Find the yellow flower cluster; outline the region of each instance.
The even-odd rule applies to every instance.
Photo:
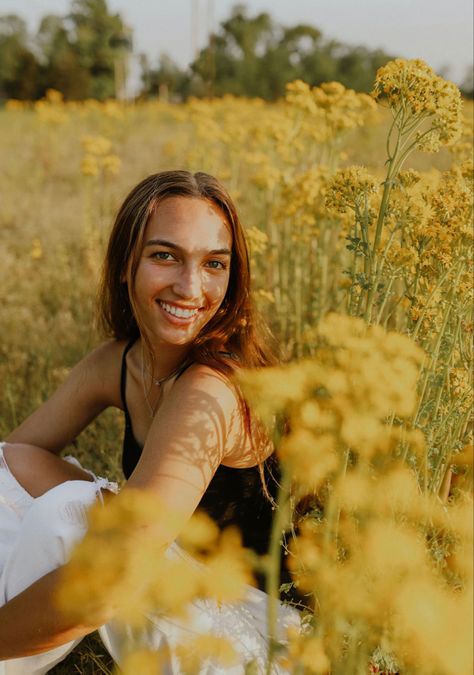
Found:
[[[393,261],[395,256],[400,256],[402,249],[409,256],[405,261],[399,258],[399,263],[410,269],[412,264],[417,264],[421,274],[431,277],[441,265],[445,267],[461,257],[468,257],[468,252],[473,243],[472,216],[473,203],[472,162],[467,162],[441,174],[437,173],[422,176],[411,173],[410,183],[407,184],[405,174],[399,177],[401,189],[392,191],[390,207],[387,216],[387,222],[393,227],[400,227],[403,239],[388,252],[388,259]]]
[[[474,118],[473,111],[474,101],[464,101],[464,113],[462,123],[462,130],[459,138],[449,149],[453,156],[460,162],[472,159],[473,153],[474,131]]]
[[[391,108],[399,115],[407,108],[413,117],[430,119],[431,124],[428,130],[419,131],[418,149],[433,152],[439,149],[440,145],[451,145],[458,139],[461,133],[462,117],[462,100],[458,88],[452,83],[441,78],[422,60],[412,60],[396,59],[377,70],[374,89],[372,93],[375,100],[380,101],[386,100]]]
[[[43,256],[43,249],[42,244],[40,239],[36,238],[33,241],[33,243],[30,255],[33,260],[40,260]]]
[[[320,121],[326,125],[328,137],[332,137],[341,132],[366,124],[368,116],[373,115],[376,108],[373,101],[368,95],[357,93],[353,90],[345,88],[341,83],[337,82],[322,83],[320,87],[312,87],[300,80],[287,84],[286,102],[308,113],[314,118],[313,123]]]
[[[245,230],[247,241],[248,239],[251,254],[256,255],[261,254],[265,252],[268,246],[268,235],[264,232],[256,227],[249,227]]]
[[[387,429],[385,420],[391,413],[403,417],[410,415],[416,403],[416,384],[423,353],[413,342],[403,335],[385,332],[380,326],[369,327],[360,319],[330,314],[319,325],[317,331],[320,347],[313,359],[278,368],[266,369],[262,372],[239,375],[239,381],[245,394],[254,405],[257,413],[265,422],[271,424],[275,414],[289,415],[291,432],[283,438],[280,448],[280,456],[289,467],[296,481],[310,489],[316,489],[338,468],[341,455],[346,447],[368,459],[394,452],[402,439],[396,428]],[[405,430],[403,440],[419,454],[424,448],[423,436],[416,430],[410,432]]]
[[[62,93],[53,89],[48,89],[44,99],[39,100],[34,103],[34,109],[41,121],[53,125],[61,125],[67,122],[68,118],[64,104]]]
[[[365,167],[359,166],[354,166],[337,171],[328,187],[325,203],[327,208],[334,211],[344,213],[349,209],[352,210],[363,208],[365,203],[370,201],[370,196],[378,191],[378,181],[369,173]]]
[[[274,206],[274,215],[279,223],[287,219],[291,220],[293,237],[306,243],[318,234],[321,220],[328,217],[324,202],[324,197],[330,177],[330,171],[325,166],[315,166],[310,169],[293,175],[286,176],[282,184],[279,198]]]
[[[179,662],[179,671],[181,675],[193,675],[204,667],[211,667],[221,669],[230,669],[238,664],[238,657],[231,643],[223,637],[211,635],[203,635],[196,637],[190,637],[181,644],[177,645],[173,654],[169,645],[164,645],[158,650],[154,651],[143,649],[135,649],[126,655],[120,665],[115,671],[117,675],[130,675],[160,673],[168,670],[170,658]]]
[[[204,514],[197,513],[184,528],[179,539],[181,547],[169,546],[174,532],[183,527],[181,514],[170,511],[154,493],[127,489],[117,497],[93,507],[89,513],[89,528],[85,539],[78,545],[66,570],[58,599],[65,612],[77,618],[103,617],[112,611],[113,615],[140,626],[146,619],[146,612],[159,611],[174,615],[186,615],[190,603],[197,598],[212,598],[218,602],[230,602],[241,599],[245,591],[245,585],[252,583],[251,561],[241,544],[240,533],[229,528],[220,534],[215,524]]]
[[[288,430],[277,448],[285,469],[295,482],[294,494],[298,497],[312,493],[325,496],[323,521],[308,516],[300,523],[298,536],[291,541],[288,562],[299,592],[313,599],[318,631],[293,637],[286,663],[293,670],[304,665],[322,673],[335,666],[342,672],[355,672],[355,662],[351,660],[351,648],[368,664],[382,644],[398,666],[415,667],[417,672],[432,672],[432,668],[454,675],[468,670],[472,624],[469,607],[472,590],[472,564],[467,553],[472,541],[472,524],[467,521],[471,500],[459,503],[448,512],[436,498],[422,495],[414,472],[400,463],[399,447],[409,447],[422,460],[426,443],[420,431],[386,424],[389,417],[399,420],[411,414],[416,402],[416,384],[423,353],[409,338],[395,333],[386,333],[379,327],[368,327],[362,320],[330,314],[318,327],[319,349],[313,360],[261,372],[241,374],[239,380],[255,411],[270,423],[276,414],[286,417]],[[437,526],[450,543],[450,548],[430,550],[425,528]],[[450,660],[446,654],[447,636],[456,642],[456,658]],[[453,636],[453,616],[457,615],[462,626],[460,633]],[[440,579],[455,579],[451,586]]]
[[[83,176],[96,177],[102,172],[106,175],[117,175],[121,167],[121,160],[116,154],[112,152],[112,142],[108,139],[102,136],[84,136],[82,140],[84,155],[80,165]]]

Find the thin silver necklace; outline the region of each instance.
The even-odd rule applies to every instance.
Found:
[[[181,370],[184,365],[189,359],[186,359],[176,368],[169,374],[161,378],[155,378],[152,372],[145,365],[143,345],[141,348],[141,376],[144,396],[149,412],[151,418],[153,418],[160,402],[161,402],[163,392],[162,387],[163,383],[170,379]],[[158,388],[159,392],[158,397],[153,406],[149,398],[145,380],[145,369],[153,385]]]

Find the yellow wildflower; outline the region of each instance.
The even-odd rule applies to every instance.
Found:
[[[182,644],[178,645],[174,651],[179,659],[180,665],[180,672],[184,675],[193,675],[197,672],[205,669],[205,665],[210,665],[214,670],[217,666],[223,673],[226,668],[230,669],[238,664],[239,658],[231,642],[225,638],[213,635],[204,635],[188,640]]]
[[[268,246],[268,235],[261,230],[255,227],[250,227],[246,229],[246,235],[249,242],[250,249],[252,254],[260,254],[265,252]]]
[[[201,579],[203,596],[214,598],[220,602],[231,602],[244,599],[246,591],[246,586],[252,584],[253,580],[250,563],[246,550],[242,548],[240,534],[237,529],[229,528],[222,533],[217,550],[205,560],[205,571]]]
[[[87,154],[92,155],[99,156],[103,157],[109,154],[112,146],[112,144],[110,140],[102,136],[95,136],[87,135],[82,138],[81,142],[84,149]]]
[[[387,100],[389,105],[396,111],[401,111],[405,106],[409,110],[412,116],[429,119],[431,123],[427,130],[418,133],[419,139],[418,148],[427,151],[436,151],[440,145],[449,145],[455,142],[461,133],[462,110],[462,100],[458,88],[453,84],[436,75],[432,69],[422,60],[411,60],[397,59],[388,63],[377,71],[374,88],[372,95],[377,100]]]
[[[117,669],[117,675],[136,675],[140,673],[144,675],[161,672],[160,664],[166,664],[167,658],[161,649],[159,652],[143,649],[139,650],[136,650],[126,655],[120,665],[120,670]]]
[[[395,601],[396,618],[394,635],[407,664],[418,665],[421,659],[424,663],[429,663],[434,670],[451,675],[471,672],[472,664],[472,599],[464,594],[458,597],[447,593],[433,581],[426,579],[415,579],[411,582],[407,582],[398,589]]]
[[[43,256],[43,250],[41,240],[37,238],[36,237],[33,241],[32,247],[30,255],[33,260],[38,260],[42,258]]]
[[[101,164],[106,173],[112,175],[118,175],[121,165],[121,161],[118,156],[113,154],[109,154],[102,158]]]
[[[316,636],[306,636],[302,635],[293,638],[290,642],[289,655],[286,665],[293,667],[295,671],[304,668],[304,672],[310,675],[325,675],[329,673],[331,669],[331,665],[321,638]]]
[[[200,511],[196,511],[181,532],[179,537],[179,541],[182,546],[191,553],[197,553],[206,550],[212,549],[215,545],[219,536],[219,530],[216,524],[208,515]]]
[[[83,175],[87,176],[96,177],[99,173],[99,165],[96,157],[91,155],[85,155],[81,162],[81,170]]]
[[[364,167],[353,166],[349,168],[337,171],[329,185],[327,190],[326,203],[327,208],[343,213],[349,209],[354,210],[364,208],[365,200],[369,201],[370,196],[376,192],[378,188],[377,180],[372,176],[368,172]]]

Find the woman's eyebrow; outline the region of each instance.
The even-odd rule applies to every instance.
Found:
[[[185,250],[177,244],[166,240],[158,239],[151,239],[145,243],[144,247],[160,245],[169,248],[182,252]],[[231,255],[231,250],[227,248],[222,248],[211,250],[205,252],[214,255],[218,254],[223,255]]]

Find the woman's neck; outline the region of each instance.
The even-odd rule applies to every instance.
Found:
[[[141,336],[138,346],[141,356],[144,370],[152,377],[157,380],[169,377],[181,367],[188,359],[190,351],[189,345],[172,345],[166,344],[156,345],[152,345],[153,350],[150,354],[150,348]]]

